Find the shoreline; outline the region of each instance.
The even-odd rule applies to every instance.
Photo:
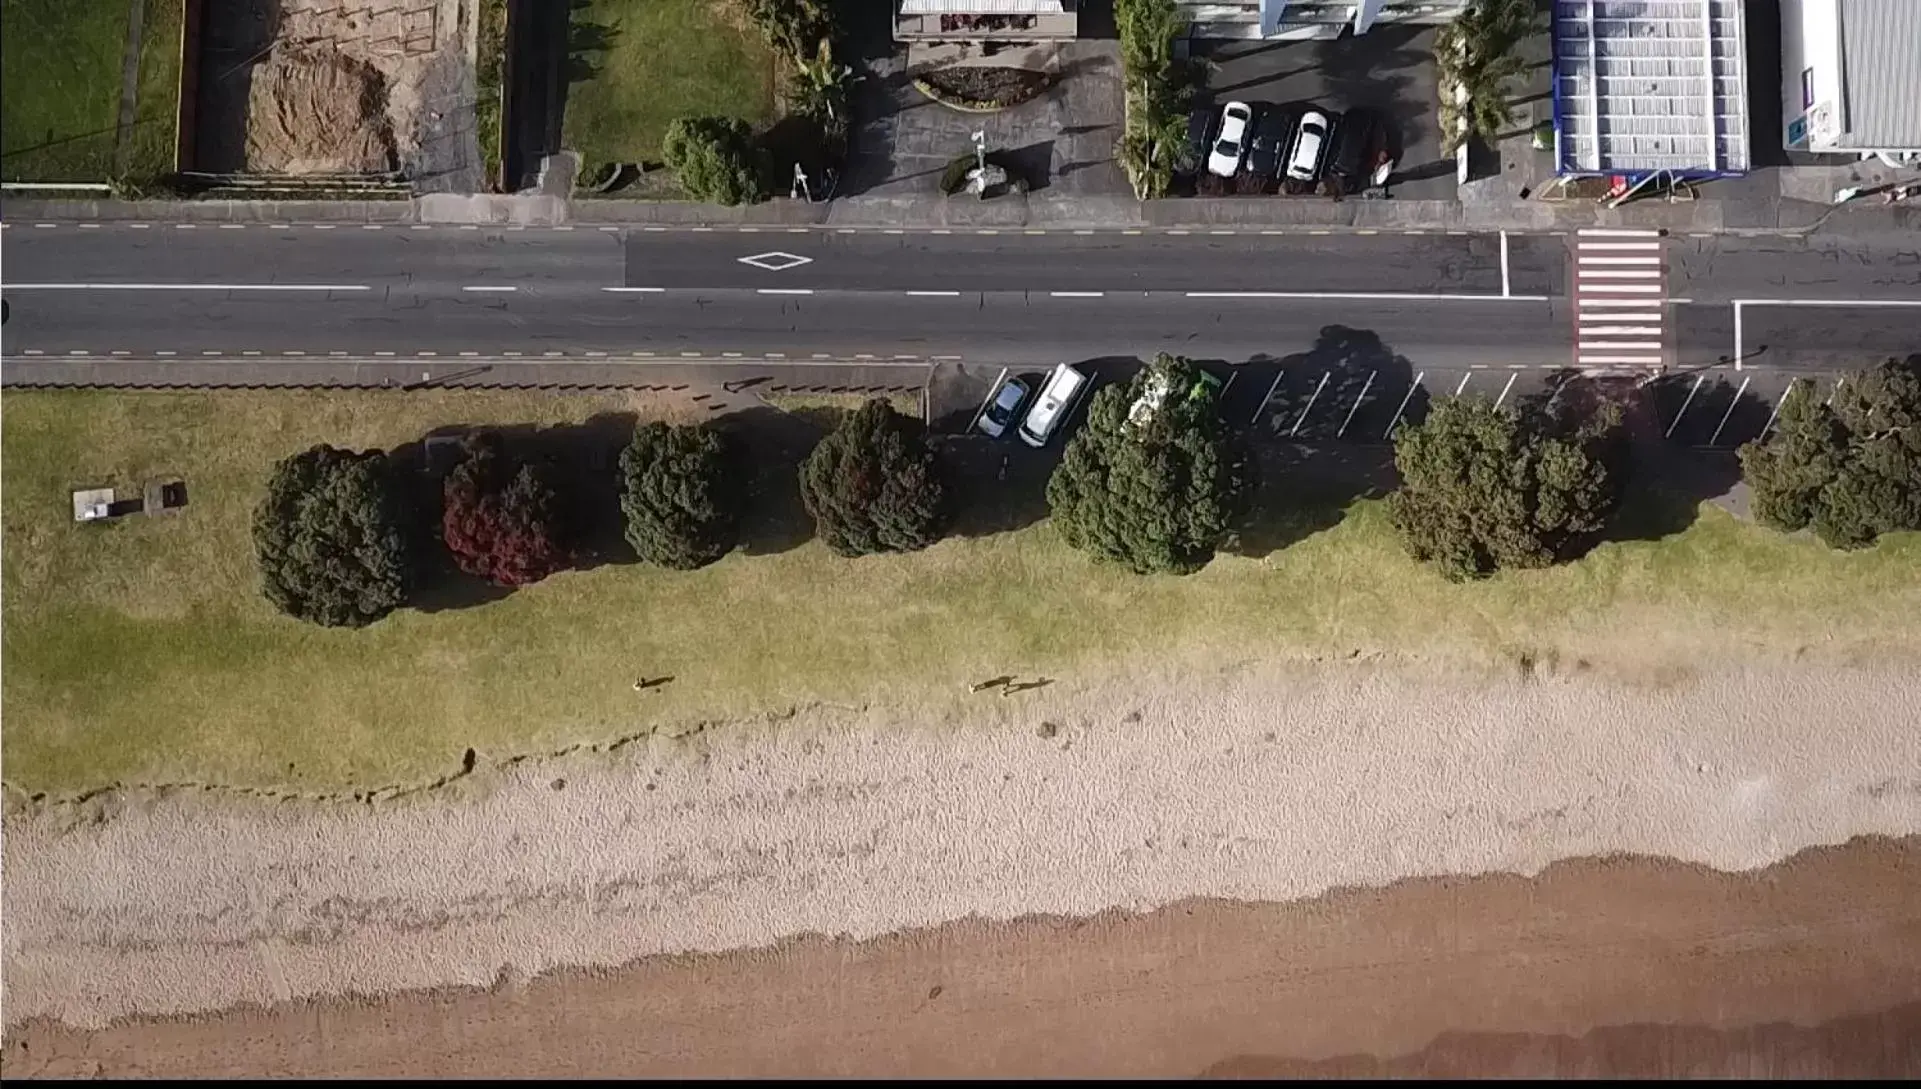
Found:
[[[1921,831],[1921,679],[1900,671],[1774,668],[1638,686],[1577,674],[1498,682],[1437,679],[1363,667],[1305,670],[1274,666],[1201,679],[1140,676],[1097,684],[1064,682],[963,726],[915,727],[888,713],[821,712],[775,726],[729,729],[602,754],[499,768],[443,798],[354,805],[118,795],[7,818],[6,1024],[51,1017],[84,1028],[129,1015],[186,1013],[351,993],[380,995],[579,967],[610,968],[654,955],[762,948],[804,932],[858,940],[970,918],[1093,917],[1112,908],[1142,913],[1194,898],[1279,903],[1424,876],[1538,872],[1559,860],[1627,853],[1748,871],[1812,846]]]
[[[1094,1076],[1196,1077],[1367,1076],[1910,1077],[1921,1075],[1921,836],[1809,849],[1766,869],[1735,875],[1646,857],[1558,861],[1536,877],[1418,878],[1281,905],[1187,900],[1147,913],[960,922],[855,942],[811,936],[748,951],[651,957],[613,970],[565,970],[528,981],[508,973],[488,986],[414,991],[378,999],[315,999],[199,1015],[124,1020],[94,1032],[36,1020],[9,1030],[0,1060],[10,1076],[493,1076],[793,1077]]]

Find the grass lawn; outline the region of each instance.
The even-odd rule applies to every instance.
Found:
[[[73,792],[112,782],[193,782],[359,789],[439,777],[471,746],[495,758],[829,701],[907,707],[933,719],[956,707],[967,682],[1004,673],[1090,679],[1158,666],[1206,672],[1250,661],[1379,653],[1467,667],[1511,669],[1516,659],[1655,671],[1720,659],[1784,660],[1805,646],[1829,659],[1921,653],[1921,535],[1906,533],[1856,555],[1756,529],[1708,507],[1689,529],[1657,540],[1613,543],[1564,568],[1454,586],[1405,559],[1376,500],[1356,500],[1267,526],[1267,539],[1295,541],[1256,557],[1226,555],[1192,578],[1139,578],[1091,563],[1062,545],[1045,522],[1006,532],[950,539],[920,554],[840,560],[813,541],[781,541],[686,574],[623,564],[564,574],[484,605],[398,613],[363,631],[326,631],[278,616],[259,595],[247,523],[272,460],[322,440],[353,447],[399,445],[447,423],[558,422],[642,407],[619,395],[332,392],[129,393],[21,391],[0,401],[4,467],[4,757],[7,782],[28,791]],[[166,472],[183,477],[191,495],[184,512],[96,526],[71,522],[69,488],[110,483],[128,489]],[[630,689],[635,678],[669,675],[675,682],[644,696]]]
[[[128,0],[0,0],[0,133],[5,137],[0,172],[9,181],[104,181],[114,173],[114,153],[130,7]],[[173,171],[183,0],[144,0],[135,124],[129,135],[127,176],[138,179],[155,177]]]
[[[736,116],[759,126],[772,118],[774,107],[774,60],[759,32],[725,0],[587,0],[572,14],[575,41],[595,36],[591,28],[604,28],[607,48],[581,54],[594,71],[590,79],[571,83],[567,91],[562,143],[583,155],[583,183],[607,163],[658,161],[662,136],[675,117],[704,114]]]

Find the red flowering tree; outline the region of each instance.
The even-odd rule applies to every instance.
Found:
[[[570,565],[573,556],[563,504],[543,465],[514,458],[495,435],[480,432],[465,443],[465,456],[444,481],[442,537],[457,566],[464,572],[504,586],[528,585]]]

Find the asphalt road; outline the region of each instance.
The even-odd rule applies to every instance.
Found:
[[[1410,368],[1566,366],[1573,346],[1566,237],[1488,234],[961,232],[380,228],[248,225],[234,229],[11,224],[0,247],[9,312],[3,347],[9,359],[354,358],[438,357],[671,359],[901,363],[951,360],[1023,366],[1170,351],[1223,361],[1296,360],[1360,331]],[[1921,303],[1921,257],[1912,238],[1799,240],[1689,237],[1669,240],[1668,356],[1677,368],[1741,361],[1745,367],[1817,371],[1921,348],[1921,307],[1866,304]]]

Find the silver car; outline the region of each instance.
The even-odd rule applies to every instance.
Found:
[[[982,432],[992,438],[1000,438],[1017,418],[1019,410],[1027,398],[1030,391],[1026,385],[1017,378],[1009,378],[995,394],[992,400],[980,416],[976,426]]]

